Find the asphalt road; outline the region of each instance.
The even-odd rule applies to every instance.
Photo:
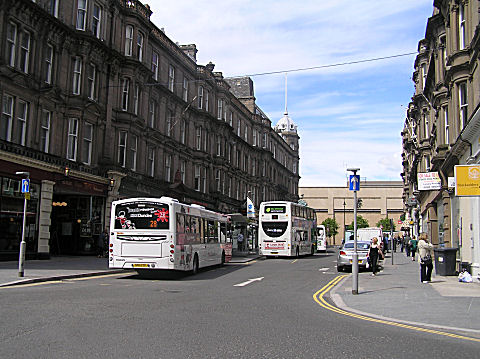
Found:
[[[284,258],[261,260],[245,265],[230,265],[204,270],[195,276],[169,275],[159,279],[143,279],[131,274],[71,280],[24,287],[0,289],[0,358],[255,358],[369,358],[476,357],[480,347],[477,343],[399,328],[348,317],[324,309],[313,298],[313,294],[338,275],[335,269],[335,255],[331,253],[301,258]]]

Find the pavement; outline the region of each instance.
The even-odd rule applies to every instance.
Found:
[[[125,272],[125,270],[108,268],[108,258],[98,258],[94,256],[56,256],[46,260],[26,260],[24,267],[24,277],[18,277],[18,261],[8,261],[0,262],[0,287],[49,281],[90,276],[110,274]],[[229,263],[235,264],[246,263],[259,258],[259,254],[246,252],[238,256],[234,256]]]
[[[331,298],[335,305],[345,310],[381,319],[440,329],[461,331],[480,334],[480,281],[475,277],[473,283],[464,283],[458,282],[458,276],[438,276],[434,270],[431,283],[420,283],[420,266],[418,262],[406,257],[404,253],[396,252],[394,256],[394,265],[391,264],[391,253],[387,254],[384,263],[384,269],[376,276],[371,276],[371,272],[360,272],[358,282],[358,295],[352,295],[352,275],[347,277],[331,291]]]

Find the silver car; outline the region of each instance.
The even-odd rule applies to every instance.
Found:
[[[351,268],[352,264],[352,260],[354,247],[354,242],[352,241],[346,243],[340,247],[338,254],[337,261],[337,271],[342,271],[346,268]],[[370,243],[368,242],[362,242],[358,241],[357,244],[358,262],[359,268],[366,268],[368,251],[369,253]]]

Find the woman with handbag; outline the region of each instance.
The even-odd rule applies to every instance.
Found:
[[[433,268],[432,257],[433,259],[433,245],[429,242],[428,237],[426,233],[423,233],[419,235],[418,250],[420,265],[420,278],[422,283],[427,283],[431,281],[431,276]]]

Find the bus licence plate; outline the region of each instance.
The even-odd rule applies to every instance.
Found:
[[[133,264],[133,267],[136,268],[148,268],[149,266],[149,264]]]

